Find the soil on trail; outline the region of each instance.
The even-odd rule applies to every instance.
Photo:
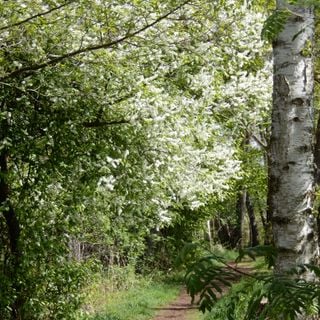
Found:
[[[167,320],[171,319],[176,320],[186,320],[201,319],[197,316],[198,310],[197,304],[192,305],[190,295],[187,294],[186,289],[182,289],[179,296],[175,301],[168,305],[163,307],[156,308],[157,312],[155,317],[151,320]],[[232,262],[227,264],[235,270],[239,271],[239,279],[246,274],[248,274],[252,271],[252,267],[248,266],[240,266]],[[217,294],[217,296],[224,295],[228,291],[229,287],[222,286],[222,294]]]
[[[169,305],[163,307],[157,308],[155,309],[158,310],[158,311],[155,318],[152,319],[155,320],[167,320],[171,319],[176,320],[187,320],[191,319],[192,314],[193,314],[199,311],[197,311],[197,306],[191,304],[191,299],[189,295],[187,293],[185,289],[182,289],[180,294],[178,298],[173,302]]]

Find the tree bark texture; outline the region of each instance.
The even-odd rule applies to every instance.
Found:
[[[311,263],[318,257],[318,247],[315,216],[311,213],[313,209],[314,187],[313,129],[313,90],[314,86],[313,75],[313,60],[312,53],[306,53],[306,48],[313,44],[314,28],[314,14],[312,9],[289,5],[284,0],[277,0],[277,9],[289,9],[292,13],[288,19],[284,29],[278,36],[273,45],[274,63],[274,80],[272,126],[269,154],[269,210],[271,217],[275,247],[280,251],[276,262],[275,272],[280,273],[300,264]]]
[[[315,138],[314,158],[315,168],[316,168],[315,175],[315,182],[318,187],[320,186],[320,113],[318,116]],[[319,208],[315,208],[317,211],[317,224],[318,244],[320,247],[320,206],[317,207]]]

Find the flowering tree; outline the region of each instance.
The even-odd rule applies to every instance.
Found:
[[[123,2],[89,1],[35,1],[2,2],[0,69],[1,123],[0,174],[1,228],[0,244],[1,282],[1,317],[16,319],[33,317],[59,319],[67,313],[72,318],[81,301],[76,294],[88,271],[70,258],[69,247],[75,239],[89,244],[96,243],[109,260],[113,251],[133,260],[143,252],[145,236],[155,227],[172,223],[176,213],[172,208],[182,205],[191,210],[203,208],[213,199],[224,199],[228,194],[233,181],[242,177],[240,162],[237,156],[237,132],[253,131],[263,122],[268,111],[269,81],[268,65],[265,66],[259,34],[263,17],[234,1],[138,1]]]

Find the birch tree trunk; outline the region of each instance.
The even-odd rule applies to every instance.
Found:
[[[275,272],[280,273],[289,269],[299,264],[312,263],[318,255],[318,247],[315,217],[312,213],[313,208],[314,186],[313,139],[314,124],[313,113],[313,61],[311,49],[313,43],[314,29],[314,14],[312,9],[289,5],[283,0],[277,0],[277,9],[288,9],[292,12],[283,30],[274,42],[274,81],[272,127],[269,155],[269,201],[275,246],[280,251],[276,263]],[[306,275],[307,279],[311,279],[311,275]]]

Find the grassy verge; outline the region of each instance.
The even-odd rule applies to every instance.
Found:
[[[178,296],[180,288],[180,286],[176,284],[172,284],[160,283],[156,281],[148,280],[148,281],[141,279],[133,287],[112,292],[112,291],[105,291],[103,284],[93,286],[91,296],[85,308],[89,314],[81,318],[84,320],[146,320],[152,318],[157,311],[157,309],[155,308],[168,304]]]

